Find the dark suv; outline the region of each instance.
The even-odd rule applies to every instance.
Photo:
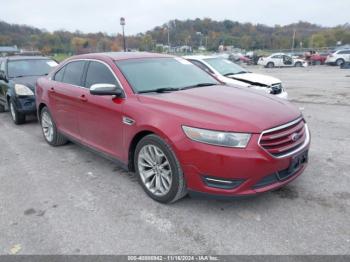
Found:
[[[14,56],[10,57],[6,57],[0,58],[0,112],[3,112],[8,109],[10,110],[13,121],[17,124],[23,124],[25,121],[25,116],[29,114],[35,114],[36,110],[35,103],[35,81],[41,76],[47,75],[51,70],[53,68],[57,66],[57,63],[53,60],[49,58],[41,56],[36,57],[30,56]]]

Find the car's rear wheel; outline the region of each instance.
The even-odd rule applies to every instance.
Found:
[[[336,65],[339,66],[341,66],[344,62],[345,64],[345,60],[343,59],[337,59],[336,61]]]
[[[295,67],[302,67],[302,63],[300,62],[296,62],[295,65]]]
[[[9,107],[11,115],[13,122],[17,125],[23,124],[25,121],[25,115],[19,112],[18,111],[13,100],[11,98],[9,102]]]
[[[268,62],[270,63],[267,63],[266,67],[269,68],[273,68],[275,66],[273,62]]]
[[[43,134],[45,139],[50,145],[54,146],[58,146],[63,145],[67,143],[67,139],[61,134],[59,132],[55,124],[49,111],[45,106],[41,111],[40,116],[40,121],[42,128]]]
[[[169,145],[164,140],[157,136],[152,134],[144,137],[138,144],[135,151],[134,159],[135,169],[141,185],[146,193],[153,199],[162,203],[169,203],[174,202],[186,195],[186,188],[182,169],[174,153]]]

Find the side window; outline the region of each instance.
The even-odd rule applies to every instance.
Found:
[[[62,82],[64,74],[66,67],[65,65],[63,68],[62,68],[55,74],[54,79],[55,81]]]
[[[118,86],[118,84],[115,77],[112,72],[111,72],[107,66],[101,63],[92,61],[89,64],[86,76],[85,87],[88,88],[95,84],[112,84]]]
[[[280,55],[274,55],[276,56],[272,56],[271,58],[276,59],[281,59],[283,57]]]
[[[209,73],[213,74],[215,73],[211,71],[213,70],[210,70],[207,66],[200,62],[196,60],[190,60],[190,62],[191,62],[203,70]]]
[[[71,62],[65,66],[65,69],[63,77],[62,82],[67,83],[73,85],[79,86],[83,85],[81,83],[83,71],[84,69],[85,61],[73,61],[75,62]]]

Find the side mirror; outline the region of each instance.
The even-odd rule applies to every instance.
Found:
[[[123,96],[123,92],[120,88],[115,85],[111,84],[107,84],[101,83],[103,84],[95,84],[90,87],[90,94],[94,95],[105,96],[115,96],[119,97]]]
[[[0,80],[2,80],[6,82],[7,84],[8,80],[4,71],[0,71]]]

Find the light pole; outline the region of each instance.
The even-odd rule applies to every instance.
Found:
[[[197,34],[200,38],[200,45],[199,43],[200,47],[202,46],[203,34],[200,32],[196,32],[196,36]]]
[[[124,52],[126,52],[126,45],[125,34],[124,29],[125,23],[125,19],[126,18],[122,17],[120,19],[120,25],[122,26],[123,38],[123,44]]]
[[[294,51],[295,40],[296,34],[296,29],[293,30],[292,45],[292,54]]]

